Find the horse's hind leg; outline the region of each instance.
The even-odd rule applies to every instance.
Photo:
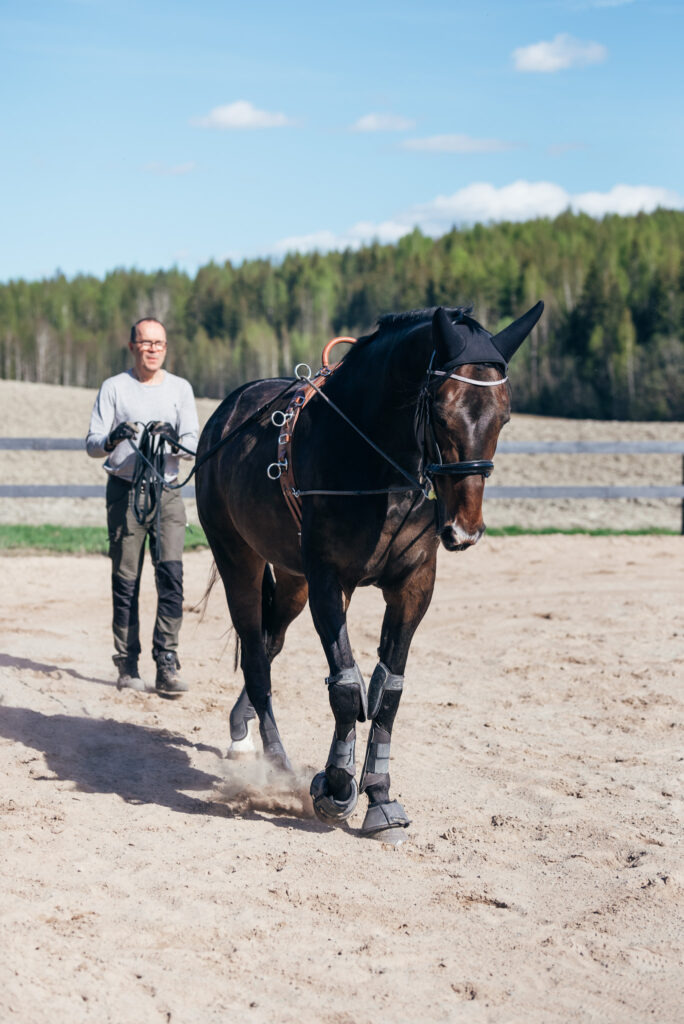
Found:
[[[232,539],[230,547],[222,544],[220,550],[214,549],[216,562],[224,584],[232,622],[240,640],[242,669],[245,681],[246,698],[258,716],[260,733],[266,758],[289,771],[290,765],[278,731],[273,712],[271,697],[270,663],[266,653],[262,629],[262,589],[266,562],[247,546]]]
[[[234,757],[252,753],[256,750],[252,734],[251,724],[257,717],[256,712],[248,696],[246,686],[243,686],[239,696],[230,712],[229,721],[231,743],[226,756]]]
[[[270,663],[282,649],[287,628],[305,607],[308,595],[308,586],[305,578],[276,569],[274,579],[270,567],[266,564],[262,583],[262,627],[264,646]],[[246,687],[243,688],[230,714],[231,745],[229,754],[234,755],[254,751],[255,747],[250,732],[250,722],[256,718],[256,713],[248,697]]]
[[[262,620],[266,652],[270,662],[281,652],[288,627],[305,607],[308,597],[308,585],[305,577],[294,574],[275,568],[275,586],[270,588],[269,594],[264,587],[262,606]]]

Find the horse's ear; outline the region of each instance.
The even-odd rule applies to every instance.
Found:
[[[522,316],[492,338],[494,344],[508,363],[509,361],[541,317],[544,307],[544,301],[540,301]]]
[[[444,308],[438,307],[433,315],[432,324],[432,333],[437,365],[443,365],[457,358],[465,347],[466,339],[457,332]]]

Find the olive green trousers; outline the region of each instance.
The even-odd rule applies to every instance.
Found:
[[[135,661],[140,653],[139,608],[140,583],[146,542],[148,537],[157,593],[157,609],[153,634],[152,653],[155,660],[164,652],[176,652],[182,619],[183,582],[182,559],[185,538],[186,516],[180,491],[161,491],[161,515],[158,523],[155,510],[141,523],[137,520],[133,507],[133,489],[128,481],[110,475],[106,492],[109,555],[112,566],[113,630],[115,657]]]

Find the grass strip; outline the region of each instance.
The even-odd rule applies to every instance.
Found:
[[[19,549],[74,554],[108,554],[108,533],[105,527],[84,526],[72,527],[48,524],[42,525],[14,525],[0,524],[0,551],[15,550]],[[208,546],[205,534],[201,527],[191,525],[186,528],[186,550]]]
[[[0,524],[0,551],[17,550],[28,550],[75,554],[108,554],[108,538],[106,527],[81,526],[73,527],[57,525],[14,525]],[[557,528],[553,527],[527,528],[519,526],[487,528],[488,536],[525,536],[561,534],[605,537],[610,536],[639,536],[656,535],[679,536],[677,531],[657,528],[629,529],[622,530],[602,528]],[[202,527],[191,525],[186,528],[186,550],[207,547],[208,543]]]

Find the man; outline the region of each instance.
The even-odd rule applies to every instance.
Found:
[[[200,428],[191,383],[162,369],[168,348],[164,324],[147,316],[132,326],[129,347],[133,357],[133,368],[105,380],[95,401],[86,442],[87,455],[105,459],[104,468],[109,474],[106,493],[109,552],[112,563],[114,661],[118,671],[117,687],[144,691],[146,687],[138,673],[138,659],[140,652],[138,602],[145,541],[149,535],[158,599],[152,654],[157,666],[155,690],[161,697],[176,698],[189,689],[178,673],[178,640],[182,617],[182,563],[186,518],[180,490],[163,490],[152,475],[140,482],[139,468],[144,467],[137,448],[143,435],[160,451],[157,461],[167,483],[177,482],[179,458],[192,458],[172,445],[175,441],[195,452]],[[171,441],[161,441],[161,434]]]

